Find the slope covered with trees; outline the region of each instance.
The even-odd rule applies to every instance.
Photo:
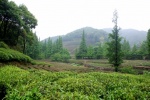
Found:
[[[80,44],[82,36],[83,31],[84,29],[85,34],[85,38],[87,46],[98,46],[100,42],[102,44],[108,41],[108,34],[112,32],[112,28],[107,28],[101,29],[101,30],[90,27],[83,27],[85,28],[81,28],[71,32],[67,34],[62,36],[62,40],[65,48],[67,48],[71,54],[74,54],[76,49]],[[135,43],[137,45],[142,44],[142,42],[146,40],[146,38],[147,32],[145,31],[140,31],[133,29],[122,29],[119,31],[119,35],[124,38],[123,41],[124,39],[129,42],[129,43],[132,48]],[[60,36],[54,36],[56,37],[51,37],[52,41],[56,41],[56,39]]]
[[[17,6],[13,1],[4,0],[0,0],[0,41],[2,41],[6,43],[6,44],[12,48],[16,49],[24,53],[26,52],[26,47],[27,43],[32,43],[33,38],[33,34],[32,29],[36,27],[37,25],[37,21],[33,14],[29,11],[25,5],[21,5]]]
[[[65,48],[67,48],[72,55],[74,54],[76,49],[77,49],[80,44],[82,36],[83,31],[84,29],[85,37],[85,38],[87,46],[93,45],[94,46],[98,46],[99,42],[105,43],[103,42],[107,41],[108,37],[108,33],[105,32],[105,31],[97,29],[95,29],[91,27],[83,27],[85,28],[81,28],[67,34],[62,36],[62,40]],[[50,38],[54,41],[60,36],[55,36],[57,37],[52,37]]]
[[[62,37],[59,37],[57,40],[52,42],[51,38],[50,38],[47,40],[40,42],[39,51],[40,51],[39,56],[40,59],[51,59],[53,61],[60,61],[67,62],[68,60],[69,58],[70,60],[70,54],[67,49],[66,50],[63,46],[62,39]]]

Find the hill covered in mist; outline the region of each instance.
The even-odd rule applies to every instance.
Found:
[[[108,34],[111,33],[112,28],[97,29],[90,27],[83,27],[85,28],[81,28],[73,31],[65,35],[62,35],[63,45],[63,46],[69,50],[72,55],[77,47],[78,48],[80,44],[83,31],[84,30],[86,42],[89,47],[89,45],[93,45],[95,46],[99,43],[101,42],[102,43],[106,42],[108,39]],[[141,31],[133,29],[122,29],[121,31],[120,29],[119,35],[124,38],[128,41],[129,41],[130,45],[133,46],[134,44],[138,44],[142,42],[147,39],[146,38],[147,32],[145,31]],[[54,41],[60,36],[54,36],[56,37],[52,37],[50,38]]]

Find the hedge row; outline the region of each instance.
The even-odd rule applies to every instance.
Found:
[[[25,55],[24,54],[14,50],[10,49],[0,48],[0,61],[3,62],[15,61],[24,62],[31,62],[32,60],[29,56]]]
[[[2,86],[5,85],[7,88],[7,94],[5,95],[5,99],[12,100],[149,100],[150,96],[150,73],[148,72],[142,75],[134,75],[115,73],[89,72],[91,73],[80,73],[82,74],[71,72],[49,72],[41,70],[37,70],[33,69],[25,70],[20,69],[14,66],[7,66],[0,68],[0,83],[3,83]]]

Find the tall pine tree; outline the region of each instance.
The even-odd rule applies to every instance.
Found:
[[[148,55],[149,57],[148,58],[150,59],[150,30],[149,28],[147,35],[147,41],[148,51]]]
[[[128,42],[125,38],[122,44],[122,48],[121,48],[123,52],[124,57],[125,59],[129,56],[130,52],[130,48],[131,50],[130,46],[129,41]]]
[[[50,36],[47,41],[47,46],[46,44],[47,48],[46,46],[47,50],[46,48],[47,52],[46,50],[47,54],[46,58],[50,58],[50,57],[52,54],[52,39],[51,41]]]
[[[120,41],[121,43],[121,38],[119,37],[119,33],[118,35],[120,29],[119,29],[117,24],[118,20],[118,13],[116,9],[113,14],[113,20],[112,21],[115,25],[112,31],[112,34],[109,34],[109,39],[110,39],[108,43],[108,54],[107,55],[110,63],[114,65],[116,73],[118,70],[119,65],[123,62],[122,57],[123,56],[121,50],[121,45]]]
[[[76,57],[81,59],[82,57],[82,59],[87,56],[87,47],[85,39],[85,34],[83,29],[82,39],[80,45],[79,50],[76,56]]]

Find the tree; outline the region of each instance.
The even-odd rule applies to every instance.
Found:
[[[97,48],[96,46],[94,49],[95,58],[97,59],[101,59],[103,56],[103,49],[101,43],[99,43]]]
[[[53,61],[55,61],[68,62],[69,58],[70,60],[70,55],[67,49],[63,48],[62,37],[59,37],[55,42],[51,42],[53,41],[49,38],[47,40],[43,41],[40,42],[41,47],[40,50],[41,51],[40,56],[43,60],[44,57],[45,59],[49,58]]]
[[[140,46],[139,50],[139,54],[145,56],[147,56],[148,52],[148,48],[147,41],[143,41]]]
[[[137,55],[138,53],[138,48],[136,44],[134,44],[133,48],[132,46],[131,54],[133,55]]]
[[[127,58],[129,56],[130,52],[130,47],[129,40],[128,42],[125,38],[122,44],[122,48],[121,48],[123,52],[124,57]]]
[[[147,58],[150,58],[150,30],[149,28],[147,35],[147,40],[148,52],[149,57]]]
[[[48,39],[47,44],[47,48],[46,46],[47,50],[46,48],[47,52],[46,50],[47,54],[46,58],[50,58],[50,57],[52,54],[52,41],[49,37]]]
[[[40,50],[40,46],[38,38],[36,34],[34,32],[33,37],[32,44],[28,43],[26,45],[26,54],[32,58],[34,59],[38,59],[39,58]]]
[[[18,6],[12,1],[9,2],[8,0],[0,0],[0,34],[0,41],[2,41],[6,43],[8,45],[12,47],[17,46],[21,46],[19,47],[24,49],[21,51],[25,53],[26,45],[27,41],[28,42],[32,43],[33,38],[34,38],[33,34],[32,29],[36,27],[37,23],[37,21],[35,17],[30,13],[25,5],[22,5]],[[22,42],[19,41],[23,40],[22,41]]]
[[[22,22],[22,21],[19,15],[20,11],[18,8],[18,6],[12,1],[9,2],[8,0],[0,0],[0,34],[1,32],[0,37],[0,41],[2,41],[9,45],[16,45],[17,43],[18,37],[19,35]]]
[[[112,21],[115,25],[112,31],[112,34],[109,34],[109,39],[110,39],[108,43],[108,54],[107,55],[110,63],[114,65],[116,73],[118,70],[119,65],[123,62],[122,57],[123,56],[122,53],[121,49],[121,45],[120,41],[121,43],[121,38],[119,37],[119,33],[118,35],[120,29],[119,29],[117,24],[118,20],[118,13],[116,9],[113,14],[113,20]]]
[[[87,55],[88,59],[92,59],[94,55],[94,51],[92,46],[89,46],[87,49]]]
[[[83,29],[82,39],[80,43],[80,46],[77,54],[76,57],[81,59],[82,57],[82,59],[87,56],[87,45],[86,44],[84,31]]]

